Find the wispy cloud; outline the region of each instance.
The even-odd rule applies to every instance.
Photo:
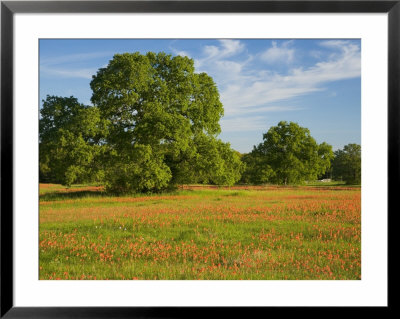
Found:
[[[178,55],[183,57],[187,56],[186,57],[192,58],[191,54],[185,50],[176,49],[173,45],[175,44],[176,40],[175,40],[169,45],[169,49],[175,54],[173,55]]]
[[[267,50],[260,55],[261,59],[266,62],[270,64],[277,63],[283,63],[288,64],[294,61],[295,50],[291,47],[293,41],[289,41],[283,42],[280,47],[275,40],[272,43],[272,47],[267,49]]]
[[[245,46],[238,40],[222,39],[224,40],[219,40],[219,46],[209,45],[204,46],[203,51],[203,56],[195,60],[196,64],[195,67],[201,69],[205,65],[221,62],[228,58],[236,55],[244,51]]]
[[[221,42],[220,47],[214,46],[206,46],[203,52],[206,56],[196,60],[203,70],[212,75],[219,87],[221,98],[225,108],[226,116],[248,112],[262,106],[266,111],[271,103],[290,100],[296,97],[315,92],[325,90],[324,85],[330,82],[358,77],[361,75],[360,47],[348,41],[330,41],[323,41],[319,44],[324,47],[330,47],[333,51],[325,61],[320,61],[307,68],[289,68],[285,74],[268,71],[268,69],[261,69],[247,68],[247,66],[255,57],[248,55],[240,59],[233,59],[234,55],[245,50],[244,44],[234,40],[234,44],[227,44],[230,42]],[[280,110],[285,111],[288,107],[282,106]],[[273,47],[279,49],[276,43]],[[283,46],[287,50],[288,44]],[[285,53],[289,56],[293,53]],[[265,59],[262,55],[259,59]]]
[[[113,53],[111,52],[92,52],[88,53],[82,53],[66,55],[51,57],[41,57],[40,62],[40,69],[41,75],[46,76],[54,76],[66,78],[78,78],[91,79],[93,74],[97,73],[98,67],[88,68],[80,68],[79,65],[82,62],[86,62],[95,59],[109,57],[111,60]]]
[[[188,52],[181,50],[173,50],[173,52],[177,55],[184,57],[185,57],[185,56],[190,58],[191,56]]]
[[[224,39],[220,40],[219,39],[220,45],[221,46],[205,46],[204,48],[204,52],[207,56],[207,59],[220,59],[230,57],[239,53],[242,52],[245,46],[238,40]]]
[[[54,76],[66,78],[75,78],[92,79],[92,75],[93,75],[97,72],[97,68],[74,69],[53,68],[51,67],[42,66],[41,65],[40,70],[41,75],[46,76]]]
[[[262,130],[269,126],[266,122],[265,116],[249,116],[244,119],[235,117],[236,118],[222,118],[220,122],[221,128],[223,132],[234,132],[255,131]]]
[[[49,57],[41,57],[40,62],[41,65],[48,65],[46,66],[53,65],[66,64],[70,63],[81,62],[98,58],[108,57],[112,58],[112,57],[114,53],[112,52],[91,52],[87,53],[82,53],[66,55],[61,56]]]
[[[240,115],[242,116],[246,116],[249,114],[260,113],[264,114],[269,113],[283,112],[296,111],[304,110],[306,108],[295,106],[278,105],[274,106],[268,105],[266,106],[258,107],[254,107],[246,109],[246,112],[243,112],[243,110],[239,109],[231,111],[228,116],[231,117]],[[234,112],[237,111],[237,113]],[[243,119],[243,117],[240,118]]]

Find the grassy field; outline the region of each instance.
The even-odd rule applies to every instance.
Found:
[[[40,184],[39,279],[95,279],[99,280],[166,279],[178,280],[253,279],[291,279],[361,279],[361,191],[359,187],[320,185],[296,187],[235,187],[227,188],[187,186],[173,193],[166,194],[117,197],[105,196],[101,187],[76,185],[68,189],[56,184]]]

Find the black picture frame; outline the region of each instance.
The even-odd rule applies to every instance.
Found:
[[[145,317],[160,318],[193,317],[211,312],[218,316],[225,316],[227,309],[223,307],[212,308],[172,307],[83,307],[15,307],[13,301],[13,133],[13,17],[15,13],[125,13],[129,12],[144,13],[152,12],[185,13],[220,13],[224,12],[237,13],[241,12],[250,13],[262,12],[269,13],[388,13],[388,19],[388,173],[388,218],[399,212],[397,184],[399,185],[400,139],[400,1],[371,1],[367,0],[349,1],[260,1],[1,1],[1,196],[1,240],[1,307],[0,317],[13,318],[125,318]],[[235,315],[249,316],[249,310],[246,306],[234,310]],[[300,312],[308,311],[307,307],[291,307],[290,310]],[[389,295],[388,306],[380,309],[389,309],[392,303]],[[388,222],[389,235],[394,233],[389,229],[395,225]]]

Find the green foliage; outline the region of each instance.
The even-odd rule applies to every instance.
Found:
[[[268,132],[263,135],[264,142],[259,144],[252,152],[243,158],[246,163],[248,168],[244,175],[244,181],[249,181],[253,183],[262,183],[269,182],[279,184],[298,184],[308,180],[314,180],[328,169],[333,156],[332,148],[329,144],[325,143],[318,145],[307,128],[300,127],[297,123],[281,121],[278,125],[270,128]]]
[[[160,190],[166,187],[171,177],[171,173],[169,167],[163,162],[161,157],[157,156],[152,152],[152,148],[148,145],[134,144],[130,150],[122,153],[112,152],[109,159],[106,171],[106,190],[116,193],[122,193],[127,191],[142,192],[151,190],[154,191]]]
[[[48,96],[43,102],[43,106],[41,110],[41,117],[39,121],[39,160],[40,180],[56,182],[69,186],[73,183],[87,181],[89,181],[99,174],[99,170],[98,163],[94,162],[97,155],[101,153],[101,137],[105,135],[105,122],[100,119],[100,114],[97,108],[88,106],[78,103],[77,99],[73,97],[64,97]]]
[[[335,156],[332,165],[332,172],[334,179],[338,180],[342,180],[349,184],[361,184],[361,146],[357,144],[348,144],[341,150],[337,150],[334,154]]]
[[[229,144],[225,144],[214,137],[220,132],[219,119],[224,113],[217,88],[211,77],[204,73],[194,73],[194,62],[190,58],[149,52],[145,56],[138,53],[116,54],[107,67],[99,70],[91,82],[93,92],[92,101],[99,109],[103,118],[108,121],[107,149],[109,153],[105,158],[107,168],[105,176],[108,189],[122,191],[150,191],[159,190],[169,186],[183,183],[204,182],[231,185],[239,179],[242,165],[235,153],[231,150]]]
[[[220,132],[219,120],[223,113],[223,109],[217,88],[211,77],[204,73],[198,74],[194,73],[193,60],[180,56],[172,57],[163,53],[157,54],[150,52],[145,55],[138,53],[116,54],[107,67],[99,70],[90,84],[93,92],[92,102],[99,107],[103,117],[109,119],[111,123],[111,129],[108,141],[115,142],[121,137],[129,142],[133,139],[145,144],[159,144],[162,139],[166,144],[179,141],[190,133],[205,132],[209,134],[215,134]]]
[[[241,182],[248,184],[264,184],[270,181],[273,177],[274,173],[271,167],[267,162],[266,159],[260,151],[255,147],[252,152],[247,154],[243,155],[242,160],[246,168],[241,177]]]
[[[243,173],[245,166],[241,161],[238,153],[232,150],[229,143],[224,143],[217,139],[217,148],[219,156],[218,159],[220,163],[219,165],[219,169],[215,171],[211,179],[214,184],[231,186],[240,180],[241,174]]]
[[[196,156],[194,161],[191,162],[196,176],[195,182],[210,183],[220,185],[226,185],[230,186],[237,182],[240,178],[244,165],[241,163],[239,155],[231,149],[229,143],[225,143],[212,137],[204,135],[198,135],[195,141],[197,149],[196,150]]]

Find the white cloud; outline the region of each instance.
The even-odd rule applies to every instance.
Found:
[[[196,59],[196,68],[202,68],[206,64],[214,63],[217,61],[221,61],[225,59],[233,56],[243,52],[244,48],[245,48],[244,44],[237,40],[224,39],[219,41],[219,46],[210,45],[204,46],[203,51],[203,58]]]
[[[114,53],[112,52],[91,52],[89,53],[82,53],[66,55],[61,56],[40,58],[40,64],[43,65],[49,66],[50,65],[56,65],[76,62],[80,62],[98,58],[110,56],[108,57],[112,58]]]
[[[333,47],[334,51],[326,61],[319,62],[308,68],[303,68],[291,69],[285,74],[272,73],[261,70],[248,76],[243,68],[224,86],[220,90],[221,99],[224,105],[226,115],[245,113],[257,107],[266,107],[271,103],[275,103],[279,101],[288,101],[293,98],[318,91],[325,90],[324,85],[331,82],[341,80],[360,77],[361,73],[361,61],[360,49],[358,46],[346,41],[337,41],[333,42],[329,41],[329,43],[325,42],[321,45]]]
[[[238,40],[220,40],[218,44],[205,46],[198,57],[194,56],[196,72],[205,72],[212,76],[220,90],[220,97],[225,109],[225,116],[221,121],[223,131],[242,131],[246,130],[253,131],[265,127],[265,122],[268,112],[281,112],[301,110],[301,108],[291,105],[291,100],[297,97],[325,90],[324,85],[334,81],[360,77],[361,73],[361,55],[359,46],[350,41],[342,40],[329,40],[318,43],[325,52],[315,50],[310,52],[318,62],[308,68],[290,68],[290,62],[294,61],[295,50],[293,41],[286,41],[282,43],[273,42],[272,47],[257,56],[253,56],[247,53],[244,44]],[[279,73],[259,64],[255,67],[253,62],[259,63],[256,58],[275,63],[279,61],[289,65],[285,73]],[[266,114],[258,116],[247,116],[256,113]],[[284,102],[289,105],[276,106]]]
[[[260,56],[262,60],[270,64],[277,63],[283,63],[288,64],[292,62],[293,62],[294,58],[295,50],[292,48],[290,48],[292,41],[283,42],[281,46],[278,46],[277,42],[273,40],[272,45],[272,47],[268,49],[264,52]]]
[[[191,58],[191,55],[186,51],[182,50],[178,50],[172,47],[170,47],[171,51],[176,55],[178,55],[184,57],[186,56],[187,57]]]
[[[361,54],[359,46],[356,45],[349,42],[341,41],[324,41],[320,45],[328,46],[340,51],[330,55],[330,59],[328,61],[318,62],[312,67],[305,70],[299,69],[293,71],[293,77],[295,77],[297,81],[305,81],[314,86],[328,82],[353,78],[361,76]]]
[[[325,40],[320,42],[319,45],[324,47],[335,48],[343,48],[347,46],[352,46],[350,45],[352,44],[345,40],[338,40],[334,39],[336,40]]]
[[[213,59],[219,59],[223,58],[230,57],[243,51],[244,47],[244,45],[238,40],[222,39],[224,40],[219,40],[220,45],[219,47],[215,46],[205,46],[204,49],[204,53],[206,56],[206,60]]]
[[[76,68],[76,66],[72,67],[71,66],[77,63],[99,58],[109,57],[111,59],[114,53],[110,52],[92,52],[88,53],[82,53],[59,56],[52,57],[40,58],[40,69],[41,75],[46,76],[54,76],[66,78],[78,78],[91,79],[94,74],[98,71],[98,67],[90,68]],[[108,65],[106,63],[103,67]]]
[[[223,48],[221,52],[221,57],[228,57],[239,53],[243,51],[245,47],[244,44],[243,44],[238,40],[222,39],[224,40],[220,40],[220,42]]]
[[[53,68],[44,66],[40,66],[40,72],[42,76],[54,76],[66,78],[77,78],[92,79],[92,75],[96,74],[97,70],[97,68],[89,69],[88,68],[82,69],[75,69]]]
[[[258,113],[263,113],[263,114],[267,113],[276,112],[280,112],[295,111],[304,110],[305,108],[295,106],[279,105],[272,106],[268,105],[269,106],[254,107],[248,108],[245,110],[245,114]],[[229,116],[245,115],[244,114],[244,110],[240,109],[236,109],[229,112]]]
[[[221,92],[221,99],[224,106],[226,115],[246,113],[260,106],[264,106],[263,109],[267,110],[269,106],[267,104],[280,101],[285,101],[298,96],[322,90],[321,88],[315,88],[303,86],[296,87],[295,85],[290,85],[286,87],[281,77],[276,77],[276,82],[256,82],[247,87],[240,87],[240,88],[232,86]],[[285,111],[290,109],[286,106],[282,106],[280,110]],[[295,110],[293,106],[290,110]],[[278,111],[277,107],[274,111]]]
[[[241,118],[222,118],[220,122],[222,132],[233,132],[252,131],[265,130],[266,127],[268,127],[268,122],[267,124],[264,116],[253,116],[251,117],[246,117],[245,119]]]
[[[322,58],[323,54],[324,53],[320,50],[311,50],[310,52],[309,50],[309,55],[313,58],[318,59]]]

